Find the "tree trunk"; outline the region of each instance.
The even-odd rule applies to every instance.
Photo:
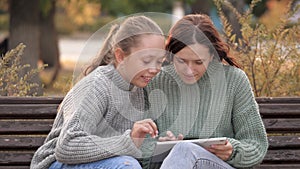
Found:
[[[40,58],[43,62],[44,64],[48,64],[47,68],[46,66],[46,71],[53,72],[51,73],[50,84],[45,85],[49,85],[53,83],[57,76],[60,68],[59,59],[58,38],[58,37],[55,26],[55,6],[56,0],[49,0],[50,2],[50,10],[46,12],[45,12],[41,10],[40,13],[40,34],[41,32],[40,41],[40,51],[41,53]]]
[[[236,34],[236,41],[242,38],[241,30],[241,26],[238,21],[237,17],[231,10],[226,7],[224,7],[224,13],[226,16],[229,22],[232,26],[233,32],[233,34]],[[243,9],[245,5],[245,4],[244,0],[229,0],[230,3],[236,8],[239,13],[243,13]]]
[[[10,17],[9,38],[9,49],[13,49],[20,43],[27,45],[22,56],[21,64],[30,64],[30,68],[26,69],[20,76],[22,76],[31,69],[36,69],[39,56],[39,48],[40,50],[39,43],[39,0],[9,0],[10,13]],[[32,80],[31,83],[37,83],[40,87],[36,94],[42,95],[42,90],[40,78],[37,74]],[[35,91],[31,91],[31,95]]]
[[[211,2],[206,0],[202,1],[204,0],[198,0],[196,1],[191,6],[192,10],[192,14],[193,13],[197,14],[196,13],[200,14],[199,13],[208,15],[210,14],[211,4],[210,4]]]

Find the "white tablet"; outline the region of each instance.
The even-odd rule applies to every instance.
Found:
[[[209,147],[210,145],[217,144],[225,144],[227,139],[226,137],[220,137],[216,138],[198,139],[184,140],[172,141],[158,142],[157,141],[153,154],[151,162],[161,162],[167,156],[169,152],[176,143],[181,142],[189,142],[194,143],[203,147]]]

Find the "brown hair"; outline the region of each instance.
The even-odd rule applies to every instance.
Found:
[[[230,50],[229,45],[222,41],[221,37],[208,15],[202,14],[191,14],[185,16],[181,19],[171,28],[167,42],[166,46],[166,50],[170,52],[168,59],[169,62],[173,60],[173,55],[178,52],[186,46],[198,43],[206,46],[210,49],[210,53],[215,56],[219,56],[220,61],[226,61],[230,65],[240,68],[240,67],[234,57],[229,56],[229,52]]]
[[[91,72],[99,66],[108,64],[114,62],[115,57],[114,56],[114,52],[116,48],[120,48],[124,51],[126,55],[130,54],[130,49],[134,46],[138,46],[139,42],[141,36],[145,34],[152,34],[163,35],[163,33],[159,26],[152,20],[145,16],[131,16],[124,20],[124,22],[119,25],[114,25],[112,26],[108,35],[105,40],[101,49],[99,53],[93,61],[91,65],[87,66],[83,73],[84,77]]]

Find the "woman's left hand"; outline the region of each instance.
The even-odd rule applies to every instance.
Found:
[[[211,147],[205,148],[209,151],[217,156],[224,161],[228,160],[231,155],[233,151],[233,147],[231,143],[227,140],[225,145],[222,144],[222,145],[215,144],[210,146]]]

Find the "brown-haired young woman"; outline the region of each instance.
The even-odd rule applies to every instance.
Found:
[[[185,16],[181,19],[171,28],[166,46],[167,51],[170,51],[168,59],[169,65],[163,67],[162,71],[157,75],[147,87],[150,103],[151,117],[155,120],[160,133],[160,141],[199,138],[227,137],[227,141],[225,145],[213,145],[209,147],[202,147],[192,143],[179,143],[175,145],[167,157],[163,161],[161,168],[179,169],[206,168],[243,168],[252,167],[260,163],[263,159],[267,151],[268,144],[265,129],[248,79],[246,75],[239,67],[234,58],[230,55],[228,45],[224,42],[208,16],[200,14],[194,14]],[[149,166],[149,161],[144,160],[145,168]],[[150,167],[161,164],[150,163]]]

